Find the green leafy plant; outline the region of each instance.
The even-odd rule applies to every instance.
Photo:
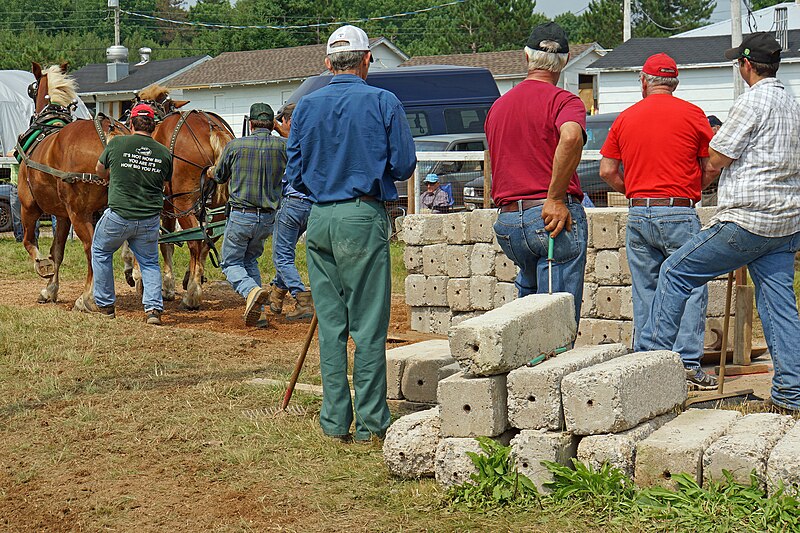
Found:
[[[554,480],[544,485],[551,490],[550,498],[557,501],[561,500],[576,499],[588,504],[595,509],[605,511],[622,507],[630,507],[636,499],[636,490],[630,478],[617,468],[605,463],[596,471],[593,466],[584,464],[572,458],[573,468],[553,462],[545,461],[541,463],[553,474]]]

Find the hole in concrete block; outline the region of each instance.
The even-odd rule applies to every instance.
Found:
[[[417,384],[419,386],[423,386],[424,384],[424,380],[420,379],[418,379]]]
[[[479,350],[480,349],[478,344],[472,344],[471,347],[474,352],[478,352]]]
[[[523,468],[528,468],[528,464],[527,462],[523,462],[522,465]]]
[[[401,451],[402,452],[400,452],[397,454],[401,457],[405,457],[405,453]]]
[[[590,398],[587,402],[587,406],[590,407],[594,406],[593,405],[593,400],[591,399]]]
[[[671,473],[669,470],[665,470],[662,474],[662,477],[667,480],[671,479]]]
[[[530,394],[527,398],[528,401],[531,402],[535,402],[536,399],[535,396],[531,395]]]
[[[611,302],[612,299],[609,297],[607,297],[607,302]]]
[[[471,406],[468,404],[467,404],[463,406],[463,408],[464,412],[469,413],[471,410]]]

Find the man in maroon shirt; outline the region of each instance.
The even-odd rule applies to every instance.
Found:
[[[492,165],[492,198],[501,211],[494,226],[498,242],[504,252],[520,269],[515,283],[520,297],[548,291],[548,242],[551,235],[554,239],[553,292],[570,292],[574,297],[576,323],[580,317],[587,244],[587,221],[581,202],[583,195],[576,172],[585,140],[586,110],[581,100],[575,95],[556,86],[561,71],[569,60],[569,47],[566,34],[557,24],[551,22],[534,27],[525,48],[528,64],[527,78],[496,101],[488,114],[485,126]]]

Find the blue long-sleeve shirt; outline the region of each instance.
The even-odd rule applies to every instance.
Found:
[[[411,177],[416,163],[415,147],[403,106],[393,93],[367,85],[365,81],[355,75],[343,74],[334,76],[329,85],[301,98],[293,114],[287,150],[286,180],[291,187],[307,195],[314,204],[342,201],[368,195],[382,201],[396,200],[398,196],[394,181],[401,181]]]

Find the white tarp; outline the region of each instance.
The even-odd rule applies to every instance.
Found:
[[[34,110],[34,103],[27,93],[28,86],[36,80],[32,73],[18,70],[0,70],[0,157],[4,155],[15,147],[18,135],[28,129]],[[78,100],[78,105],[73,115],[77,118],[88,118],[92,116],[82,101]]]

